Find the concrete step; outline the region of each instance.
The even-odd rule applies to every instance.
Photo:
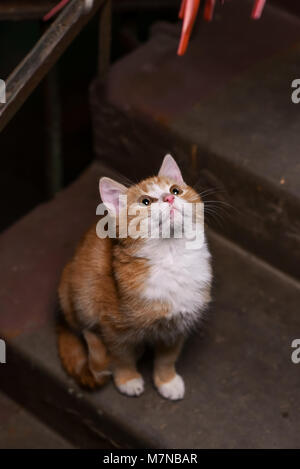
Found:
[[[166,448],[300,448],[300,409],[299,394],[300,378],[299,367],[291,362],[291,343],[300,333],[299,301],[300,291],[298,283],[216,234],[210,232],[209,239],[214,261],[215,278],[212,304],[206,326],[194,334],[187,342],[178,365],[179,372],[184,376],[187,390],[185,400],[178,402],[170,402],[162,399],[154,389],[151,379],[151,357],[147,356],[140,364],[146,380],[146,393],[139,398],[128,398],[119,394],[111,382],[101,390],[91,393],[79,389],[62,369],[57,354],[54,327],[57,307],[56,290],[61,270],[81,235],[93,220],[98,200],[98,177],[103,174],[114,177],[114,172],[94,163],[74,184],[62,192],[52,201],[40,206],[0,236],[0,284],[0,336],[7,340],[7,363],[0,365],[0,388],[42,419],[57,432],[79,447]]]
[[[74,447],[71,444],[59,435],[54,432],[48,427],[3,393],[0,393],[0,449],[69,449]]]
[[[123,173],[141,177],[154,171],[165,152],[173,152],[192,181],[203,187],[213,187],[226,191],[219,194],[220,200],[226,200],[236,208],[229,222],[214,227],[221,233],[279,268],[297,277],[300,273],[300,185],[299,149],[300,145],[300,106],[291,102],[292,80],[299,77],[300,19],[267,4],[260,21],[251,21],[250,16],[252,1],[233,0],[216,6],[216,14],[212,23],[199,22],[196,26],[193,38],[184,58],[176,55],[181,27],[179,24],[158,24],[154,26],[150,40],[112,66],[105,89],[98,80],[93,84],[91,95],[95,134],[95,149],[98,157]]]

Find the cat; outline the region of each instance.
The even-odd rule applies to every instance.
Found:
[[[159,237],[145,236],[145,231],[141,231],[142,235],[121,237],[119,230],[115,238],[98,236],[95,225],[87,232],[79,244],[73,258],[64,268],[59,287],[59,296],[64,322],[58,328],[58,346],[60,358],[65,369],[82,386],[93,388],[103,385],[112,375],[117,389],[127,396],[139,396],[144,390],[144,380],[135,366],[144,344],[151,344],[155,351],[153,380],[158,392],[166,399],[176,400],[184,398],[185,386],[182,377],[176,373],[175,364],[187,335],[200,320],[210,301],[212,273],[209,249],[205,240],[192,249],[187,244],[186,230],[181,237],[174,237],[174,228],[184,225],[184,206],[197,203],[201,208],[204,204],[196,191],[184,182],[180,169],[171,155],[166,155],[157,176],[146,179],[128,188],[113,180],[105,177],[101,178],[99,186],[101,198],[108,210],[108,216],[120,228],[121,213],[129,223],[132,218],[119,202],[121,196],[127,196],[128,206],[143,209],[144,220],[148,219],[154,206],[161,208],[162,215],[153,220],[159,227]],[[161,237],[162,218],[169,221],[170,237]],[[193,215],[189,216],[193,226],[200,221]],[[203,212],[200,226],[204,226]]]

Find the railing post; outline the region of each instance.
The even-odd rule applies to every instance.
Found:
[[[50,71],[46,77],[43,84],[44,90],[44,104],[45,126],[45,155],[46,159],[45,164],[47,191],[47,197],[53,197],[63,186],[63,159],[62,136],[62,127],[61,104],[59,85],[58,70],[56,64]]]
[[[110,62],[111,38],[112,9],[112,0],[106,0],[100,11],[99,32],[98,68],[98,72],[100,77],[104,80],[107,74],[109,68]]]

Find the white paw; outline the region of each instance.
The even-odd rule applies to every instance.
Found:
[[[183,398],[184,397],[185,389],[185,385],[183,379],[177,373],[176,376],[170,381],[158,387],[159,392],[164,398],[172,400],[178,400]]]
[[[117,386],[120,392],[129,396],[138,396],[142,394],[144,390],[144,380],[141,378],[136,378],[131,380],[130,380],[123,384]]]

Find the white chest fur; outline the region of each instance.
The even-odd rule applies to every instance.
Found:
[[[185,239],[176,239],[160,239],[148,241],[139,252],[139,256],[147,258],[150,265],[150,272],[142,296],[147,300],[160,300],[168,302],[171,306],[170,318],[180,314],[193,316],[201,314],[201,310],[206,306],[208,299],[207,291],[210,284],[212,276],[210,264],[210,255],[206,243],[199,249],[187,249]]]

